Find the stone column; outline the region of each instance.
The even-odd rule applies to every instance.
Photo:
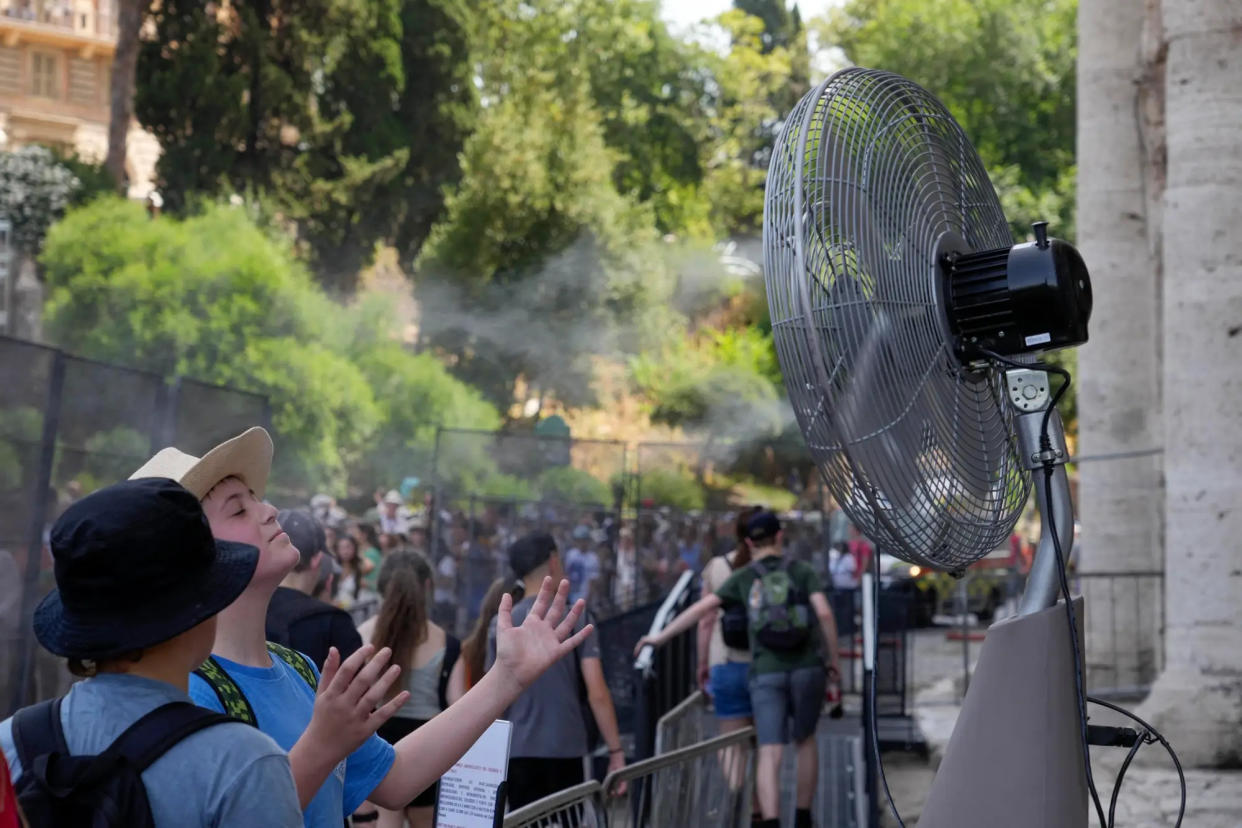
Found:
[[[1078,454],[1087,458],[1147,451],[1161,446],[1159,281],[1158,216],[1150,191],[1162,185],[1147,174],[1146,132],[1137,116],[1146,70],[1140,45],[1144,24],[1144,0],[1080,0],[1079,11],[1077,183],[1077,243],[1091,274],[1094,296],[1089,342],[1078,351]],[[1089,573],[1154,571],[1163,568],[1161,458],[1150,453],[1137,457],[1093,460],[1079,464],[1080,520],[1083,528],[1079,558],[1086,619],[1088,685],[1093,688],[1149,686],[1159,669],[1161,600],[1159,578],[1091,578]]]
[[[1141,711],[1169,738],[1185,764],[1198,767],[1242,764],[1242,139],[1242,4],[1234,0],[1179,0],[1163,4],[1167,65],[1168,182],[1164,207],[1164,411],[1166,496],[1167,666]]]

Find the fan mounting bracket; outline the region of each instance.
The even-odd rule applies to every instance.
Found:
[[[1047,372],[1033,369],[1013,369],[1005,372],[1005,386],[1011,404],[1020,412],[1025,413],[1044,410],[1050,403],[1051,396],[1049,379]]]

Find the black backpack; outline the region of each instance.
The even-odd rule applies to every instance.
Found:
[[[750,649],[748,612],[744,603],[730,602],[722,608],[720,621],[723,641],[728,648],[740,650],[746,650]],[[732,571],[735,567],[726,554],[723,558]]]
[[[60,718],[61,697],[17,711],[12,722],[12,734],[23,772],[15,785],[18,802],[31,828],[66,826],[77,828],[108,828],[113,825],[128,828],[153,828],[154,823],[141,773],[174,745],[198,730],[233,719],[186,702],[172,702],[150,711],[127,729],[102,753],[95,755],[71,755],[66,744]]]

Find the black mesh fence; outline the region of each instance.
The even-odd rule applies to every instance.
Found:
[[[0,707],[5,715],[25,703],[64,692],[71,680],[62,660],[53,657],[35,643],[30,619],[35,605],[53,586],[52,563],[47,544],[48,528],[71,502],[101,487],[125,479],[157,450],[172,442],[189,451],[202,450],[243,429],[232,420],[256,409],[255,396],[185,381],[170,383],[158,375],[72,356],[53,348],[0,336],[0,492]],[[267,407],[259,396],[259,409]]]
[[[626,446],[619,441],[584,440],[527,433],[507,433],[441,428],[437,433],[433,462],[435,483],[439,491],[447,497],[475,496],[499,499],[555,502],[619,508],[624,494],[627,467]]]

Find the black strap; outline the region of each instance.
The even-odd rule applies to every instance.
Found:
[[[445,650],[440,672],[438,686],[438,694],[441,710],[447,709],[449,703],[447,695],[448,687],[452,671],[460,655],[461,649],[461,643],[455,636],[446,633]]]
[[[235,720],[226,715],[205,709],[188,702],[177,701],[168,703],[147,713],[122,733],[107,750],[107,754],[124,756],[139,772],[143,771],[175,745],[190,735],[204,728]]]
[[[69,751],[64,736],[60,715],[62,696],[18,710],[12,720],[12,734],[23,774],[32,768],[37,757],[54,753],[69,756]]]
[[[234,720],[228,716],[204,709],[190,703],[177,701],[166,704],[147,713],[123,732],[101,755],[124,756],[140,773],[182,739],[205,727]],[[13,736],[24,774],[33,767],[38,757],[56,753],[67,757],[71,754],[65,740],[60,718],[61,697],[20,710],[13,718]]]

